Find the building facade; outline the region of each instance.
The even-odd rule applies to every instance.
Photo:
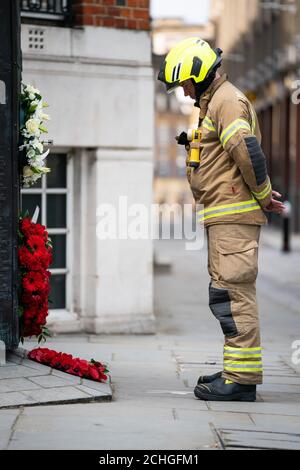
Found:
[[[215,28],[215,43],[224,50],[224,68],[233,82],[244,91],[253,103],[259,115],[263,139],[262,144],[268,160],[268,166],[274,189],[280,191],[285,199],[292,204],[292,227],[295,232],[300,232],[300,112],[299,97],[300,81],[300,0],[277,0],[272,2],[253,0],[212,0],[211,15]],[[280,226],[280,217],[272,215],[271,222]]]
[[[153,75],[151,59],[151,42],[149,30],[149,0],[56,0],[49,2],[41,0],[32,1],[22,0],[22,29],[23,81],[37,87],[50,105],[49,136],[54,142],[47,164],[53,170],[31,189],[22,189],[22,207],[33,213],[36,206],[40,207],[39,221],[46,225],[54,245],[54,260],[52,265],[51,300],[48,325],[53,331],[62,332],[86,331],[92,333],[152,333],[156,330],[153,313],[152,240],[128,240],[123,229],[127,219],[126,207],[120,200],[128,204],[140,203],[149,208],[152,202],[153,158]],[[114,209],[116,217],[116,237],[102,237],[99,228],[108,209]]]

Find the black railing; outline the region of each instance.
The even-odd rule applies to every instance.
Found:
[[[56,21],[68,23],[71,21],[72,13],[72,6],[73,0],[21,0],[21,12],[22,18],[27,19],[25,18],[40,20],[52,21]]]

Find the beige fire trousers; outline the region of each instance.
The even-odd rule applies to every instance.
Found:
[[[261,226],[237,224],[220,224],[207,227],[208,247],[208,270],[211,277],[211,282],[209,288],[209,305],[213,314],[220,323],[225,337],[224,354],[224,364],[222,377],[241,384],[262,384],[262,356],[260,340],[259,318],[256,297],[256,281],[258,269],[258,246]]]

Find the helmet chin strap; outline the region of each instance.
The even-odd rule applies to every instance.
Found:
[[[197,83],[192,79],[193,80],[196,96],[195,104],[193,104],[197,107],[200,107],[199,103],[201,97],[209,87],[214,80],[216,76],[217,70],[221,65],[221,60],[211,71],[204,81]],[[217,50],[221,53],[223,52],[219,49]]]
[[[193,80],[194,84],[195,91],[196,95],[195,106],[198,107],[199,107],[199,102],[201,97],[209,87],[214,80],[216,76],[216,69],[215,69],[211,71],[211,72],[208,76],[203,82],[197,83]]]

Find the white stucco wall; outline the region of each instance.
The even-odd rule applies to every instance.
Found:
[[[96,238],[97,208],[102,203],[117,203],[119,196],[127,196],[129,201],[141,203],[149,207],[152,201],[152,163],[154,107],[150,35],[146,32],[90,27],[75,29],[51,27],[37,27],[43,31],[43,50],[33,50],[29,48],[29,38],[36,26],[22,25],[23,81],[39,88],[50,106],[49,138],[53,139],[56,148],[75,149],[74,180],[74,215],[77,219],[71,228],[76,227],[76,241],[72,244],[74,257],[72,277],[74,310],[79,316],[81,326],[91,332],[154,332],[154,320],[152,309],[152,240],[136,241],[100,241]],[[59,317],[55,316],[54,329],[59,329]],[[62,330],[67,331],[66,321]]]
[[[108,28],[89,27],[82,30],[73,30],[66,28],[38,28],[44,30],[44,49],[33,52],[29,49],[28,34],[32,26],[22,25],[23,79],[41,89],[51,106],[52,121],[49,125],[49,131],[57,146],[92,147],[106,146],[129,147],[152,147],[153,137],[153,75],[150,52],[151,48],[149,35],[145,32],[133,32]],[[118,139],[116,139],[116,129],[118,129]]]

